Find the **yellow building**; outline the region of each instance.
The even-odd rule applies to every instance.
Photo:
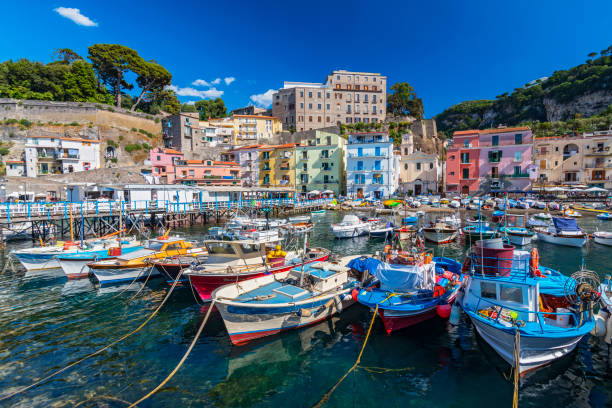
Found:
[[[295,187],[295,147],[299,144],[293,143],[281,145],[272,145],[262,146],[259,150],[259,185],[263,187]]]
[[[210,120],[211,125],[218,126],[226,126],[231,125],[233,128],[233,144],[251,144],[264,139],[269,139],[282,131],[282,125],[278,118],[270,116],[252,115],[234,115],[228,118],[214,119]]]

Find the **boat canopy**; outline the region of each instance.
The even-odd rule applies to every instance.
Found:
[[[345,215],[342,220],[343,225],[344,224],[351,225],[355,225],[360,223],[360,220],[356,215],[350,214],[349,215]]]
[[[553,221],[554,225],[557,230],[568,231],[580,231],[580,229],[577,224],[575,219],[571,218],[570,218],[553,217]]]

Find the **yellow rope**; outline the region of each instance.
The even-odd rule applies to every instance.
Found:
[[[111,401],[120,402],[126,405],[126,406],[130,404],[129,402],[115,397],[102,395],[100,396],[95,396],[88,399],[82,401],[73,406],[73,408],[77,408],[82,405],[89,402],[96,400],[106,400]]]
[[[37,386],[46,381],[86,360],[99,354],[122,341],[141,330],[160,310],[163,306],[176,286],[183,271],[181,271],[168,292],[160,304],[146,320],[135,329],[129,333],[112,342],[106,346],[92,353],[91,353],[59,370],[58,370],[28,386],[22,388],[16,391],[1,397],[0,396],[0,401],[3,401]]]
[[[318,403],[313,406],[313,408],[319,408],[323,406],[328,400],[331,395],[335,390],[351,372],[355,370],[359,364],[366,345],[372,329],[375,318],[377,314],[378,308],[378,304],[377,304],[371,321],[363,344],[356,361],[354,364],[340,379],[322,398]]]
[[[161,389],[176,373],[184,363],[194,347],[204,328],[213,308],[214,308],[215,300],[213,299],[203,321],[198,330],[192,342],[184,355],[177,365],[167,377],[155,388],[137,401],[131,404],[128,408],[131,408],[142,402],[147,399]]]

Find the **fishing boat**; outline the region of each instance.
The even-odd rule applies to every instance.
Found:
[[[288,218],[289,222],[292,223],[310,222],[311,217],[307,215],[301,215],[297,216],[293,216]]]
[[[544,213],[542,212],[534,215],[534,218],[542,220],[549,221],[552,219],[552,215],[548,213]]]
[[[296,222],[294,223],[289,223],[281,227],[279,230],[280,231],[285,234],[296,234],[310,232],[314,227],[314,222]]]
[[[371,226],[369,233],[370,238],[374,238],[385,239],[392,236],[394,228],[392,223],[388,221],[382,221]]]
[[[612,246],[612,232],[602,231],[595,231],[593,234],[593,240],[597,243],[603,245]]]
[[[450,225],[441,220],[437,220],[422,228],[422,233],[425,239],[425,240],[433,242],[437,244],[443,244],[452,242],[458,235],[459,231],[458,228]]]
[[[161,236],[156,239],[149,240],[145,248],[110,259],[106,259],[88,264],[92,274],[101,286],[110,284],[114,284],[152,277],[160,276],[159,272],[150,267],[150,272],[144,273],[149,260],[165,258],[178,255],[195,257],[205,255],[206,253],[206,248],[200,247],[194,247],[193,244],[180,237],[173,237]],[[243,241],[235,241],[240,243]]]
[[[127,242],[121,246],[111,247],[105,250],[89,251],[72,254],[57,255],[55,259],[68,279],[84,278],[88,276],[90,271],[88,264],[97,261],[107,259],[114,259],[122,255],[131,253],[145,248],[137,241],[133,241],[133,243]]]
[[[607,221],[612,220],[612,213],[606,212],[605,213],[601,213],[597,215],[597,218],[600,220]]]
[[[483,239],[492,238],[497,235],[497,230],[490,227],[485,221],[484,223],[478,223],[471,225],[463,227],[462,230],[463,234],[470,240]]]
[[[321,215],[326,213],[326,210],[325,209],[321,209],[319,210],[315,210],[311,211],[311,215]]]
[[[342,311],[354,303],[350,292],[359,286],[359,280],[349,275],[349,269],[346,264],[350,258],[347,257],[337,264],[328,262],[319,262],[291,269],[286,271],[224,286],[214,291],[212,297],[225,325],[231,341],[235,345],[242,345],[254,339],[273,335],[289,329],[298,329],[324,320]]]
[[[612,276],[606,275],[604,280],[600,285],[598,290],[601,295],[600,302],[601,307],[595,318],[595,327],[591,332],[591,334],[597,337],[603,337],[603,339],[608,345],[612,344]]]
[[[546,203],[542,201],[535,201],[533,205],[533,208],[540,209],[546,209]]]
[[[572,209],[567,209],[563,212],[566,217],[579,218],[583,216],[578,212]]]
[[[524,246],[530,243],[534,235],[535,234],[526,228],[525,216],[520,214],[507,214],[504,218],[504,225],[500,229],[500,233],[504,236],[514,245]]]
[[[379,284],[363,289],[353,291],[353,297],[360,303],[372,309],[378,307],[378,311],[388,335],[395,331],[414,325],[433,318],[437,315],[445,319],[449,318],[451,305],[455,299],[462,282],[461,264],[453,259],[433,257],[429,251],[416,252],[391,250],[383,255],[383,260],[371,258],[358,258],[349,263],[350,268],[360,271],[367,270]]]
[[[86,254],[118,246],[118,242],[117,238],[109,238],[116,234],[110,234],[105,237],[85,240],[81,242],[65,241],[58,241],[56,246],[43,246],[39,247],[15,250],[10,251],[10,255],[16,258],[27,271],[52,269],[60,267],[56,257],[60,255],[78,254],[76,253]],[[123,245],[127,246],[138,244],[131,238],[123,239]]]
[[[172,284],[178,279],[178,283],[184,283],[188,282],[188,277],[184,274],[179,273],[191,267],[195,267],[204,263],[208,260],[208,253],[196,256],[187,256],[177,255],[159,259],[150,259],[146,261],[147,265],[153,268],[152,272],[154,276],[160,275],[166,279],[167,283]]]
[[[336,238],[349,238],[358,237],[362,235],[367,235],[370,230],[370,223],[362,221],[360,218],[355,215],[349,214],[351,215],[345,215],[341,223],[331,225],[332,232]]]
[[[216,226],[215,226],[208,228],[207,235],[208,239],[223,239],[223,238],[226,233],[226,232],[225,228]]]
[[[587,236],[578,226],[575,219],[572,218],[552,217],[553,224],[548,227],[539,227],[533,228],[537,234],[538,240],[552,244],[576,247],[581,247],[585,245],[587,241]]]
[[[501,248],[475,248],[467,259],[463,269],[469,274],[466,287],[458,296],[458,302],[471,320],[480,336],[507,362],[521,374],[547,364],[570,353],[581,339],[596,326],[592,312],[597,296],[598,284],[580,271],[569,277],[549,268],[539,265],[537,250],[528,251],[517,251],[509,244]]]
[[[527,222],[527,226],[528,228],[541,227],[546,227],[549,225],[549,221],[533,218],[535,217],[530,217]]]
[[[449,204],[449,207],[454,208],[459,208],[461,205],[460,201],[455,200],[451,200]]]
[[[457,215],[456,213],[452,213],[449,215],[444,215],[438,219],[452,227],[459,228],[461,225],[461,220]]]

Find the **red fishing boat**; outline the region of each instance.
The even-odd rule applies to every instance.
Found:
[[[321,248],[308,248],[303,258],[293,251],[287,252],[282,250],[277,240],[267,240],[205,241],[204,244],[208,251],[208,259],[204,262],[186,269],[184,273],[202,301],[210,301],[211,293],[216,289],[225,285],[270,274],[288,271],[293,268],[299,267],[303,264],[327,260],[330,254],[329,250]]]

